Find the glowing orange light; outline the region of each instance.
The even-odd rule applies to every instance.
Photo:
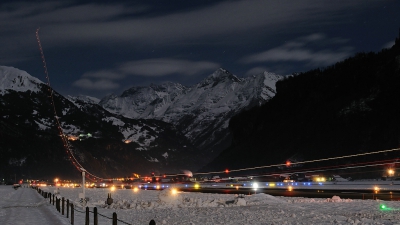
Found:
[[[292,163],[288,160],[287,162],[286,160],[286,166],[288,166],[288,168],[291,164]]]

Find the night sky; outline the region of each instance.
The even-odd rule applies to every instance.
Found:
[[[266,71],[284,75],[327,66],[360,52],[378,51],[393,45],[395,38],[399,36],[400,18],[400,0],[337,0],[333,1],[313,0],[237,0],[230,1],[212,0],[189,0],[83,1],[13,1],[3,0],[0,4],[0,65],[19,68],[44,81],[45,77],[39,49],[35,35],[36,29],[40,27],[39,33],[46,60],[52,87],[63,95],[88,95],[101,98],[110,93],[119,94],[130,87],[161,83],[167,81],[178,82],[185,85],[193,85],[221,67],[240,77],[251,75]]]

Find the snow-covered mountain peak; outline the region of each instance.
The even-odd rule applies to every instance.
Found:
[[[236,76],[228,71],[222,68],[220,68],[207,77],[202,81],[198,84],[198,87],[203,87],[207,86],[211,84],[213,86],[217,85],[218,83],[227,81],[228,82],[239,82],[242,80]]]
[[[167,93],[178,91],[183,91],[188,89],[188,88],[178,83],[168,82],[166,82],[159,85],[153,84],[150,85],[151,88],[157,92],[169,92]]]
[[[12,90],[20,92],[24,92],[30,90],[28,91],[37,92],[41,90],[40,85],[44,84],[43,82],[36,78],[30,75],[26,72],[25,71],[14,68],[15,67],[0,66],[0,94],[4,94],[8,92],[7,90]]]
[[[283,77],[267,72],[244,78],[239,78],[225,69],[220,68],[200,82],[190,87],[186,87],[182,85],[169,82],[158,85],[153,84],[146,87],[134,87],[126,91],[120,96],[109,96],[101,100],[100,105],[111,112],[130,118],[156,119],[171,123],[177,127],[186,137],[198,146],[207,150],[224,142],[228,136],[229,132],[227,131],[230,118],[242,110],[263,104],[274,96],[276,92],[275,82]]]

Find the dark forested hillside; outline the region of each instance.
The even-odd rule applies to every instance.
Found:
[[[400,147],[400,41],[396,38],[396,44],[390,49],[385,49],[378,53],[359,53],[352,57],[326,68],[309,71],[295,76],[289,77],[277,83],[277,95],[265,105],[244,112],[231,119],[230,126],[233,136],[233,140],[231,146],[220,154],[218,158],[203,170],[221,170],[266,165],[274,163],[281,163],[288,159],[299,160],[305,160],[316,159],[324,157],[346,155]],[[369,159],[374,159],[388,157],[400,157],[399,153],[392,153],[388,155],[372,155]],[[362,161],[366,158],[358,157],[332,163],[346,163]]]

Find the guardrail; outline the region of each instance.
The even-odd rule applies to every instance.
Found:
[[[74,225],[75,221],[75,212],[85,214],[85,225],[89,225],[90,221],[90,213],[94,214],[93,215],[93,223],[94,225],[98,225],[98,217],[100,216],[104,218],[109,219],[112,221],[111,225],[117,225],[119,221],[120,223],[128,225],[133,225],[117,218],[117,214],[115,211],[112,215],[112,217],[107,216],[97,212],[97,207],[94,207],[92,212],[87,206],[85,211],[77,210],[73,203],[63,197],[60,198],[55,195],[48,192],[46,192],[37,187],[31,187],[36,190],[37,190],[37,192],[45,198],[49,198],[49,204],[50,204],[54,205],[57,211],[59,212],[63,215],[65,215],[65,208],[66,210],[66,217],[70,219],[71,225]],[[155,221],[151,220],[149,224],[150,225],[156,225]]]

